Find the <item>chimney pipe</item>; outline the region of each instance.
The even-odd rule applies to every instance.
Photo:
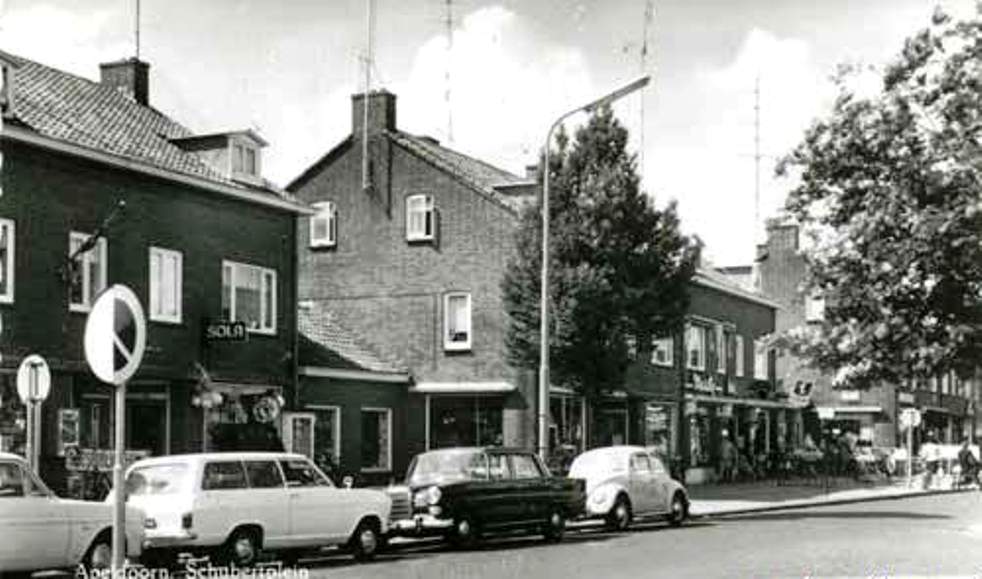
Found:
[[[117,61],[100,64],[101,84],[115,88],[142,106],[148,106],[149,88],[149,64],[136,58],[128,58]]]

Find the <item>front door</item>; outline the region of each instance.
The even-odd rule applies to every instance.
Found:
[[[3,537],[0,541],[0,569],[47,569],[66,566],[67,561],[67,550],[69,539],[69,521],[63,504],[30,477],[16,461],[0,461],[0,525],[3,529]]]

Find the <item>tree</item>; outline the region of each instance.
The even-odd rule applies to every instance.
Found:
[[[849,86],[857,77],[854,69],[838,77],[840,93],[830,114],[814,123],[798,146],[779,165],[779,172],[799,178],[789,197],[786,208],[814,238],[815,245],[805,253],[809,268],[804,291],[826,297],[825,319],[820,328],[793,336],[797,349],[821,369],[835,371],[837,384],[863,388],[885,382],[902,383],[953,371],[966,378],[982,360],[982,160],[982,20],[956,22],[937,11],[930,27],[909,38],[899,56],[879,76],[879,90],[866,96]]]
[[[587,125],[576,132],[572,147],[564,131],[557,138],[558,153],[550,155],[550,381],[576,389],[591,399],[600,392],[622,386],[629,359],[629,345],[632,340],[643,347],[652,336],[669,334],[681,328],[688,303],[687,284],[695,272],[700,246],[699,241],[681,234],[674,202],[663,211],[656,210],[651,199],[640,190],[635,156],[627,151],[628,133],[607,107],[592,115]],[[517,234],[517,252],[503,280],[505,306],[510,318],[506,344],[511,361],[520,367],[535,368],[539,365],[541,246],[541,204],[532,204],[523,212]]]

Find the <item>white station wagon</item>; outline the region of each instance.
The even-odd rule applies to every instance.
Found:
[[[0,452],[0,575],[28,574],[33,571],[60,569],[77,570],[79,563],[90,569],[108,569],[111,563],[112,506],[108,504],[57,498],[30,470],[22,457]],[[126,509],[127,557],[134,558],[139,557],[142,537],[143,520],[139,512],[133,509]]]
[[[126,474],[127,502],[145,513],[144,562],[154,566],[172,566],[180,553],[205,554],[219,562],[243,567],[255,564],[261,550],[278,551],[289,561],[305,550],[337,545],[349,548],[358,559],[369,559],[375,555],[387,531],[392,503],[385,493],[366,489],[338,488],[304,455],[270,452],[234,452],[165,456],[141,460],[130,467]]]
[[[587,496],[586,513],[589,518],[603,518],[609,529],[624,530],[629,526],[633,518],[652,516],[667,519],[671,525],[681,525],[688,516],[689,500],[687,492],[683,485],[671,478],[665,467],[659,458],[642,447],[625,445],[597,448],[580,454],[573,461],[568,476],[574,478],[585,479]]]

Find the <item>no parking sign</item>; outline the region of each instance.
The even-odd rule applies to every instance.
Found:
[[[132,377],[139,367],[145,351],[146,341],[146,325],[143,309],[137,297],[127,286],[115,285],[106,290],[96,301],[88,317],[85,329],[84,344],[86,359],[94,374],[104,382],[119,386]]]

